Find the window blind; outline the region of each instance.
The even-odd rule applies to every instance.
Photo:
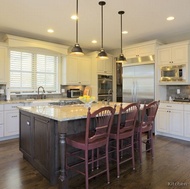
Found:
[[[10,53],[10,88],[11,92],[30,93],[36,93],[39,86],[43,86],[44,87],[46,92],[58,92],[58,56],[29,52],[11,50]]]

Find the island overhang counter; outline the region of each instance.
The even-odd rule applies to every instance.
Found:
[[[82,105],[55,106],[49,105],[47,106],[19,107],[20,117],[19,147],[21,152],[23,153],[23,158],[30,162],[37,170],[49,180],[52,185],[56,184],[59,181],[61,188],[66,188],[67,179],[65,165],[66,149],[66,145],[65,140],[66,134],[71,134],[83,131],[85,128],[86,119],[87,115],[87,108]],[[91,107],[92,112],[103,106],[108,106],[99,102],[97,103],[93,103]],[[110,102],[109,106],[113,107],[116,103],[116,111],[115,115],[119,113],[119,108],[121,103]],[[130,103],[126,103],[122,105],[127,105]]]

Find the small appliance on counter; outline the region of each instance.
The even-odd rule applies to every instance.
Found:
[[[70,98],[78,98],[78,97],[83,95],[83,91],[82,91],[79,89],[69,89],[71,90],[67,90],[67,97]]]

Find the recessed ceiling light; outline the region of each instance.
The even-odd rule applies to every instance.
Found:
[[[96,40],[92,40],[92,44],[93,42],[94,44],[98,42]]]
[[[175,19],[173,16],[172,16],[166,18],[168,19],[166,20],[171,21]]]
[[[78,16],[77,15],[73,15],[72,14],[71,19],[76,20],[78,19]]]
[[[127,34],[129,32],[127,31],[122,31],[122,34]]]
[[[55,31],[52,29],[48,29],[47,32],[49,33],[53,33]]]

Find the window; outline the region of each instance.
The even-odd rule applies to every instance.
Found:
[[[23,51],[11,50],[10,53],[10,88],[11,92],[22,93],[36,93],[39,86],[43,86],[44,87],[46,92],[52,92],[54,93],[58,92],[58,56],[49,54],[32,52],[28,51]]]

